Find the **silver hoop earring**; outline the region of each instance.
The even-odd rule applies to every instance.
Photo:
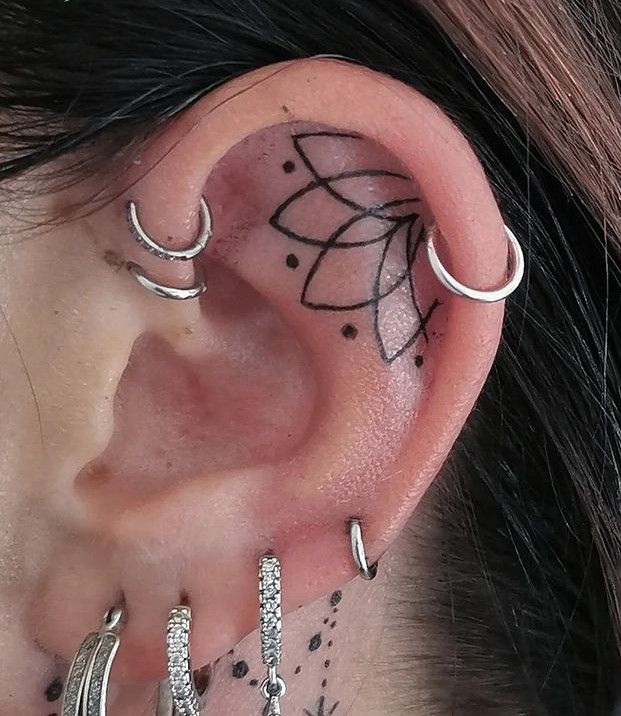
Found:
[[[434,239],[437,229],[435,224],[429,228],[426,239],[428,259],[432,269],[442,285],[457,296],[481,303],[494,303],[504,300],[516,290],[521,282],[524,274],[524,258],[522,249],[519,242],[512,231],[506,226],[504,227],[508,240],[510,276],[505,284],[498,289],[487,291],[473,289],[458,281],[453,275],[449,273],[439,259],[434,243]]]
[[[197,236],[192,244],[184,249],[169,249],[154,241],[146,232],[141,225],[138,214],[138,207],[136,201],[129,201],[127,207],[127,218],[131,233],[141,247],[161,259],[171,261],[190,261],[197,257],[206,247],[212,234],[212,221],[210,209],[205,199],[201,196],[199,208],[200,216],[200,226]],[[130,273],[142,287],[161,297],[177,300],[185,300],[197,298],[206,290],[206,281],[200,264],[194,265],[197,276],[196,284],[188,288],[179,288],[158,283],[152,280],[139,265],[133,262],[128,262],[127,266]]]
[[[181,605],[172,609],[169,615],[167,630],[167,650],[169,685],[175,716],[200,716],[199,698],[194,682],[193,671],[190,657],[191,611],[190,607]]]
[[[278,673],[278,667],[281,663],[282,647],[282,617],[281,566],[279,560],[274,555],[265,555],[260,559],[259,582],[260,623],[262,661],[267,668],[268,674],[261,686],[261,693],[268,703],[264,716],[281,716],[280,699],[286,695],[286,683]]]
[[[368,581],[375,579],[378,571],[378,564],[376,563],[370,566],[368,564],[366,553],[363,540],[361,523],[359,519],[352,519],[349,526],[350,538],[350,543],[353,560],[360,575],[364,579]]]
[[[118,633],[122,624],[123,610],[119,608],[114,608],[105,613],[100,631],[89,634],[83,642],[72,663],[66,685],[61,710],[62,716],[105,716],[107,705],[107,691],[112,665],[120,644]]]

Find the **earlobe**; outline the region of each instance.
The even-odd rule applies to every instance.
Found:
[[[118,586],[126,595],[130,617],[119,659],[124,679],[160,675],[164,664],[160,622],[171,606],[171,591],[190,594],[201,641],[194,645],[196,663],[211,661],[256,625],[253,577],[257,556],[271,550],[282,560],[285,609],[306,603],[355,576],[347,528],[352,517],[362,519],[370,563],[388,546],[440,468],[482,387],[498,344],[503,308],[472,304],[450,295],[435,279],[424,249],[426,227],[436,223],[450,247],[451,269],[467,283],[481,288],[500,283],[506,272],[507,247],[503,223],[482,169],[459,131],[426,99],[389,78],[340,62],[317,60],[269,68],[203,99],[145,151],[140,167],[151,167],[143,176],[128,175],[126,196],[100,214],[100,230],[112,249],[144,267],[150,278],[164,284],[192,285],[198,270],[207,277],[207,291],[194,303],[192,323],[182,325],[183,312],[157,296],[136,297],[148,306],[127,367],[116,388],[114,433],[106,450],[82,469],[73,486],[86,510],[87,531],[118,546]],[[122,211],[129,200],[137,203],[143,228],[178,251],[198,234],[196,214],[203,197],[213,217],[213,235],[205,251],[194,257],[193,275],[141,250]],[[133,563],[148,553],[153,576],[140,584]],[[67,655],[58,633],[43,638]],[[138,646],[147,652],[136,664]]]

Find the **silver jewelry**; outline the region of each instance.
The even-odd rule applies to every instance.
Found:
[[[487,291],[473,289],[461,283],[447,271],[438,257],[434,243],[434,239],[437,229],[435,224],[428,229],[426,242],[429,262],[436,276],[442,285],[456,295],[476,302],[491,303],[502,301],[514,292],[520,284],[524,274],[524,258],[522,249],[519,242],[512,231],[506,225],[504,228],[508,239],[509,253],[509,263],[511,274],[506,283],[498,289]]]
[[[107,703],[107,689],[112,665],[120,644],[118,633],[122,624],[123,610],[119,608],[114,608],[105,613],[100,631],[89,634],[83,642],[72,663],[65,688],[61,710],[62,716],[105,716]]]
[[[175,712],[169,680],[167,679],[159,682],[158,687],[156,706],[156,716],[175,716]]]
[[[197,236],[192,244],[184,249],[169,249],[154,241],[146,232],[141,225],[138,214],[138,207],[136,201],[129,201],[127,207],[127,219],[132,234],[141,247],[161,259],[171,261],[189,261],[197,257],[206,247],[212,235],[212,219],[209,207],[205,199],[201,197],[199,206],[200,216],[200,227]],[[150,278],[139,265],[133,262],[128,262],[127,266],[129,271],[141,286],[161,297],[182,300],[197,298],[207,289],[204,274],[199,263],[195,267],[197,278],[195,285],[188,288],[179,288],[157,283]]]
[[[350,522],[350,542],[353,559],[360,576],[364,579],[369,581],[373,580],[377,576],[378,568],[377,562],[369,567],[363,540],[361,523],[359,519],[352,519]]]
[[[172,609],[169,615],[167,630],[167,650],[169,685],[173,703],[175,716],[200,716],[199,700],[194,680],[190,656],[191,610],[188,606],[181,605]]]
[[[282,647],[282,617],[281,566],[279,561],[274,555],[265,555],[260,559],[259,587],[261,648],[263,664],[267,667],[268,674],[261,686],[261,693],[268,703],[267,711],[264,716],[281,716],[280,699],[286,695],[286,683],[278,673],[278,667],[281,663]]]

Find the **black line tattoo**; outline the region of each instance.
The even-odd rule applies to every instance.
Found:
[[[436,299],[425,312],[419,306],[413,284],[413,267],[424,238],[424,224],[421,213],[421,200],[413,195],[380,204],[363,205],[344,195],[352,180],[375,177],[389,177],[404,184],[404,193],[411,186],[410,177],[392,171],[375,169],[350,170],[326,176],[319,174],[303,145],[319,141],[323,138],[362,139],[359,135],[336,132],[299,133],[292,137],[294,150],[312,177],[311,181],[288,197],[276,210],[270,219],[270,224],[282,234],[305,245],[319,247],[319,252],[305,278],[300,298],[302,305],[316,311],[354,311],[366,308],[371,309],[374,334],[382,359],[389,364],[405,353],[421,336],[428,343],[427,324],[439,304]],[[333,252],[367,247],[383,243],[380,259],[367,297],[361,300],[337,302],[321,300],[321,288],[317,289],[317,279],[326,260],[334,256]],[[326,238],[313,238],[289,223],[286,216],[287,209],[313,192],[324,192],[350,210],[352,214]],[[382,302],[399,289],[405,289],[412,309],[412,327],[409,333],[396,339],[386,335],[381,322]],[[360,223],[374,218],[380,227],[370,237],[363,240],[348,240],[348,233]],[[388,256],[397,257],[402,266],[396,273],[388,266]],[[355,338],[356,333],[342,329],[342,334],[347,339]]]
[[[326,705],[326,698],[322,695],[319,699],[316,708],[316,712],[312,712],[306,708],[304,711],[305,716],[332,716],[335,712],[340,704],[341,703],[337,701],[332,707],[328,708]]]

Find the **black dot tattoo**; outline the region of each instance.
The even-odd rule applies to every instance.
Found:
[[[248,665],[245,661],[241,660],[234,663],[232,669],[232,674],[234,678],[238,679],[242,679],[246,677],[249,671]]]
[[[342,591],[340,590],[336,590],[338,591],[333,592],[330,598],[330,605],[333,607],[337,607],[340,603],[342,600]]]
[[[330,628],[333,629],[336,627],[337,623],[336,619],[335,621],[334,621],[330,624]]]
[[[420,354],[415,357],[415,363],[416,367],[422,367],[424,362],[424,357]]]
[[[334,641],[330,640],[327,645],[329,649],[330,648],[333,646],[333,642]]]
[[[55,678],[48,686],[45,692],[45,696],[48,702],[54,702],[58,700],[62,694],[63,684],[60,678]]]
[[[295,254],[291,253],[287,255],[286,260],[286,264],[290,269],[294,269],[298,268],[299,264],[299,260],[297,256]]]
[[[256,679],[252,679],[249,681],[249,685],[252,687],[254,687],[258,686],[258,680]]]
[[[331,664],[331,661],[329,659],[324,662],[324,668],[329,669]]]
[[[328,684],[328,680],[324,678],[321,684],[322,688],[326,688],[327,684]]]
[[[295,169],[295,164],[293,161],[289,160],[285,162],[284,162],[282,166],[284,172],[288,174],[292,173]]]
[[[302,668],[301,666],[297,666],[295,670],[295,674],[297,675],[301,673]]]
[[[321,647],[322,643],[322,637],[321,633],[316,633],[311,639],[308,647],[309,651],[313,652],[317,650]]]
[[[323,624],[326,625],[327,625],[329,621],[329,617],[327,617],[323,620]]]
[[[358,334],[358,330],[353,324],[347,323],[342,327],[341,332],[344,338],[348,340],[355,340]]]

